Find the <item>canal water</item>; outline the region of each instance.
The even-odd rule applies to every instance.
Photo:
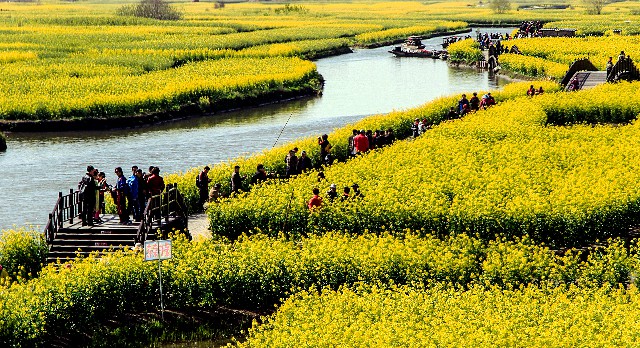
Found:
[[[66,193],[76,186],[89,163],[105,172],[110,183],[114,183],[113,169],[117,166],[129,169],[133,164],[145,169],[150,165],[158,165],[163,173],[181,172],[191,168],[219,162],[271,148],[277,140],[279,144],[302,137],[319,135],[354,122],[368,115],[384,113],[416,107],[440,96],[499,88],[509,82],[474,69],[450,68],[445,61],[419,58],[397,58],[388,52],[390,46],[374,49],[357,49],[354,53],[321,59],[316,62],[318,70],[326,80],[322,96],[304,99],[141,128],[109,131],[48,133],[8,133],[8,150],[0,155],[0,230],[28,225],[42,229],[56,201],[59,190]],[[434,48],[443,41],[440,37],[423,42]],[[510,32],[512,29],[479,29],[483,32]],[[278,136],[285,125],[282,135]]]

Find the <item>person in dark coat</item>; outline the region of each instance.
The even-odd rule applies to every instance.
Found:
[[[240,168],[241,167],[236,165],[234,168],[234,173],[232,174],[231,181],[231,193],[238,193],[242,188],[242,181],[247,177],[245,176],[241,176],[239,172]]]
[[[298,173],[302,173],[308,170],[312,169],[312,162],[310,157],[308,157],[306,151],[303,150],[299,159],[298,158],[297,167],[297,171]]]
[[[87,171],[80,181],[79,186],[81,206],[81,218],[83,226],[93,226],[94,213],[94,209],[96,205],[96,196],[97,186],[93,177],[96,175],[96,171],[92,165],[87,166]]]
[[[115,188],[115,198],[114,200],[117,208],[117,212],[119,216],[119,220],[120,224],[130,224],[129,216],[129,212],[127,208],[127,197],[129,194],[129,186],[124,175],[121,167],[117,167],[114,171],[117,177],[117,180]]]
[[[286,171],[286,176],[289,177],[294,176],[298,174],[298,156],[297,158],[296,153],[294,150],[290,150],[288,155],[285,157]]]
[[[265,181],[269,178],[264,167],[263,164],[258,164],[256,169],[256,173],[252,176],[251,180],[251,184],[254,185]]]
[[[197,185],[199,192],[199,196],[198,207],[203,207],[204,203],[207,202],[208,198],[209,190],[209,186],[208,186],[211,181],[208,176],[210,170],[210,166],[205,166],[198,176]]]

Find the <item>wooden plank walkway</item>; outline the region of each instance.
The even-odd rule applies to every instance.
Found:
[[[89,226],[83,226],[79,214],[82,208],[79,192],[71,190],[69,195],[59,194],[54,210],[49,215],[49,220],[45,228],[45,234],[49,249],[47,263],[88,256],[92,252],[103,253],[110,250],[122,249],[128,247],[134,248],[137,243],[142,243],[146,240],[154,240],[158,238],[167,238],[169,233],[174,230],[184,231],[190,238],[187,228],[188,224],[188,210],[181,195],[177,189],[177,185],[167,185],[167,190],[148,199],[141,221],[123,225],[119,223],[119,216],[110,214],[101,215],[102,222]]]

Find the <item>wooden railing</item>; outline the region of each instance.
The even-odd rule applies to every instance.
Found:
[[[560,84],[564,86],[567,86],[575,74],[580,71],[599,71],[588,59],[584,58],[582,59],[576,60],[572,63],[564,77],[561,81]]]
[[[607,82],[612,82],[620,80],[622,78],[628,80],[636,80],[640,79],[640,74],[637,68],[629,56],[624,57],[619,59],[608,74],[607,77]]]
[[[136,243],[143,243],[150,234],[155,234],[155,231],[160,230],[162,234],[161,238],[166,238],[170,221],[178,221],[186,229],[188,220],[187,208],[183,198],[177,188],[177,184],[169,184],[164,192],[158,195],[154,195],[147,200],[147,204],[143,213],[142,220],[138,228]]]
[[[73,219],[80,215],[82,207],[80,197],[80,192],[70,189],[70,193],[63,196],[62,192],[59,192],[59,196],[53,211],[49,214],[49,218],[44,232],[48,243],[54,240],[60,228],[62,228],[64,223],[68,223],[73,224]]]

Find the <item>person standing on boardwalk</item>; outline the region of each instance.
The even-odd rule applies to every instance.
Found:
[[[135,174],[138,178],[138,201],[141,219],[147,204],[148,194],[148,190],[146,181],[144,179],[144,174],[142,169],[137,169]]]
[[[106,179],[106,175],[103,171],[98,174],[98,179],[99,201],[99,210],[96,215],[97,215],[98,219],[100,214],[105,214],[105,203],[104,196],[105,192],[110,192],[111,188],[109,184],[107,183]]]
[[[85,174],[82,178],[79,184],[80,197],[81,207],[81,214],[82,226],[93,226],[94,212],[93,212],[96,202],[96,193],[97,187],[94,179],[95,171],[93,166],[89,165]]]
[[[210,166],[205,166],[199,174],[196,179],[196,185],[199,191],[199,197],[198,206],[199,208],[203,207],[205,202],[207,202],[208,198],[209,190],[209,186],[208,186],[211,181],[208,176],[210,170]]]
[[[165,188],[165,184],[163,178],[159,175],[161,170],[157,167],[155,167],[151,170],[151,174],[148,178],[147,183],[147,187],[151,196],[161,194]]]
[[[127,184],[129,188],[129,192],[128,198],[129,204],[128,206],[130,211],[132,212],[134,221],[141,221],[141,214],[139,202],[138,197],[139,199],[139,180],[136,174],[138,169],[137,165],[132,167],[132,172],[131,176],[127,180]]]
[[[116,167],[114,171],[117,177],[117,181],[115,189],[115,195],[114,200],[117,208],[117,212],[119,216],[119,220],[120,224],[130,224],[129,213],[127,207],[127,197],[129,194],[129,187],[125,176],[121,167]]]

